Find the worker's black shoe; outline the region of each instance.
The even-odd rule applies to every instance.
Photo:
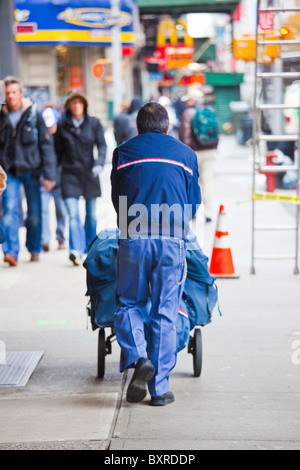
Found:
[[[164,406],[171,403],[175,401],[175,398],[173,393],[169,391],[165,394],[161,396],[156,396],[151,398],[150,406]]]
[[[129,403],[137,403],[141,401],[146,397],[147,393],[147,384],[151,379],[155,373],[155,369],[150,360],[145,358],[140,358],[137,362],[134,374],[130,383],[128,387],[127,394],[126,398]]]

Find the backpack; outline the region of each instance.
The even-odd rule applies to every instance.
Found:
[[[212,110],[208,108],[198,109],[197,110],[192,122],[192,131],[194,139],[201,149],[213,149],[217,148],[219,140],[219,128],[216,115]]]

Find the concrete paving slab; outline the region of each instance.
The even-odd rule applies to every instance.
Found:
[[[113,422],[118,398],[118,393],[101,393],[94,394],[47,396],[19,398],[1,398],[1,405],[0,443],[12,443],[73,441],[107,441],[110,436],[111,427]]]
[[[256,449],[277,449],[291,450],[300,448],[300,432],[299,413],[300,393],[277,391],[271,377],[269,391],[262,392],[258,385],[249,390],[248,383],[240,379],[239,387],[242,391],[236,392],[238,380],[233,380],[229,391],[228,382],[235,372],[234,366],[226,375],[221,376],[215,369],[219,382],[215,381],[214,387],[210,380],[210,376],[199,379],[184,376],[183,367],[179,367],[180,371],[171,378],[170,387],[175,393],[176,400],[174,404],[161,408],[153,408],[149,406],[149,400],[134,406],[123,402],[111,446],[111,450],[122,449],[126,450],[135,449],[184,449],[188,450],[215,449],[233,449],[237,450]],[[227,391],[222,391],[224,383],[228,384],[223,388]]]
[[[0,450],[17,451],[22,451],[27,450],[31,451],[36,450],[44,450],[48,451],[55,450],[63,451],[67,450],[78,451],[84,450],[85,451],[92,451],[107,450],[109,445],[109,441],[87,441],[66,441],[44,442],[32,442],[12,444],[9,443],[3,444],[0,443]]]
[[[209,451],[224,450],[231,451],[235,450],[246,451],[264,451],[269,450],[273,451],[288,450],[299,450],[299,442],[291,443],[293,442],[273,441],[258,442],[235,440],[236,441],[222,440],[188,440],[184,439],[180,441],[174,440],[153,440],[149,439],[141,440],[127,439],[125,440],[119,439],[113,441],[110,447],[112,451],[120,450],[120,451],[124,450],[128,451],[133,450],[146,450],[160,451],[168,453],[168,451]]]
[[[241,450],[282,449],[287,450],[300,449],[300,376],[299,372],[300,362],[294,361],[294,345],[299,337],[296,333],[299,326],[299,278],[291,275],[282,280],[277,272],[270,274],[268,279],[244,274],[240,280],[218,282],[222,301],[223,317],[215,316],[212,324],[203,329],[203,371],[200,379],[193,378],[192,357],[183,350],[178,356],[178,363],[171,375],[170,388],[175,394],[176,402],[164,408],[153,408],[149,406],[149,398],[139,405],[130,405],[123,401],[111,446],[112,450],[123,449],[182,449],[189,450],[214,449]],[[282,294],[290,291],[294,293],[290,296]]]

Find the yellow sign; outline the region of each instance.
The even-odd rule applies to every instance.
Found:
[[[189,59],[175,59],[167,62],[167,69],[182,68],[184,68],[188,66],[191,62],[191,60]]]
[[[192,37],[188,35],[187,29],[187,25],[184,19],[183,18],[179,18],[176,23],[176,29],[183,31],[184,31],[184,40],[185,46],[189,47],[193,47],[194,45],[194,41]]]
[[[76,31],[68,30],[41,30],[31,34],[18,33],[15,37],[17,42],[21,44],[34,43],[70,44],[70,42],[73,44],[80,43],[93,44],[97,45],[101,44],[110,46],[112,39],[108,32],[106,36],[101,34],[97,30],[93,31],[88,31],[80,30]],[[121,37],[122,43],[129,44],[133,44],[136,40],[135,33],[127,32],[122,32]]]
[[[162,21],[161,22],[159,26],[157,40],[157,45],[158,47],[162,47],[166,45],[167,39],[169,39],[171,44],[174,46],[178,44],[178,41],[176,27],[174,22],[170,19],[166,19]]]
[[[192,37],[188,35],[187,30],[187,26],[185,20],[182,18],[178,18],[176,23],[171,19],[163,19],[159,25],[157,40],[157,46],[162,47],[166,45],[168,39],[172,46],[177,46],[179,42],[184,42],[187,47],[194,47],[194,41]],[[182,31],[184,35],[183,40],[179,40],[179,36]]]
[[[253,36],[246,35],[240,38],[234,38],[233,43],[234,58],[237,60],[254,61],[256,57],[256,38]],[[259,55],[259,63],[264,62],[266,58],[274,59],[279,58],[280,54],[280,47],[276,45],[266,45],[264,51],[260,47],[258,51]],[[260,36],[259,40],[271,41],[275,41],[279,39],[278,35],[274,32],[270,32]]]
[[[233,42],[234,58],[237,60],[243,60],[248,61],[255,60],[256,56],[256,41],[255,37],[247,36],[245,36],[241,38],[234,38]]]
[[[265,55],[270,58],[272,59],[276,59],[280,57],[280,47],[277,45],[269,45],[271,46],[266,46],[265,51]],[[279,40],[279,37],[277,33],[273,31],[274,32],[267,33],[265,37],[265,40],[275,41]]]

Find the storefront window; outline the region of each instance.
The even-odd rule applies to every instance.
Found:
[[[57,92],[60,105],[64,103],[66,97],[69,91],[73,89],[85,91],[83,64],[83,47],[59,45],[55,47],[57,59]]]

